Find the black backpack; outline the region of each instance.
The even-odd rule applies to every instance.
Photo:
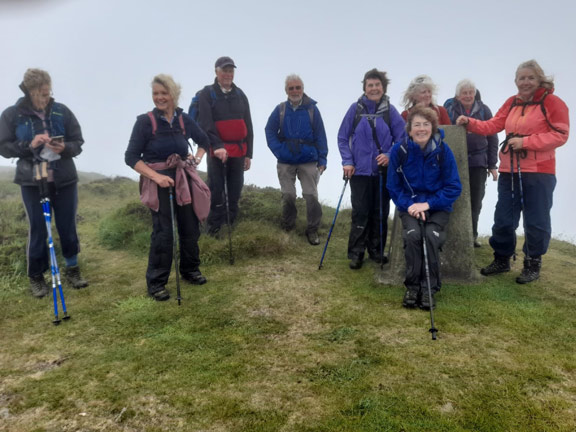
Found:
[[[527,106],[536,105],[540,105],[543,115],[546,121],[550,128],[557,132],[562,134],[566,134],[566,131],[561,130],[552,125],[548,118],[544,103],[545,98],[547,97],[549,93],[545,92],[542,98],[538,101],[531,101],[519,103],[517,98],[514,98],[514,100],[510,107],[509,114],[513,108],[517,106],[522,106],[522,115],[524,115],[524,111]]]
[[[357,102],[353,125],[353,129],[349,139],[350,148],[352,141],[352,135],[363,117],[367,118],[372,130],[374,142],[375,142],[380,153],[382,152],[380,143],[376,133],[375,121],[378,117],[382,118],[390,129],[390,108],[389,97],[385,95],[382,99],[375,113],[374,114],[362,113],[367,111],[367,108],[362,99],[362,95]]]

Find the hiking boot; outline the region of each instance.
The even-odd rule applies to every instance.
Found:
[[[159,290],[149,295],[155,300],[158,301],[166,301],[170,299],[170,293],[164,287]]]
[[[37,298],[41,298],[47,295],[51,291],[45,281],[43,274],[39,274],[41,275],[31,277],[29,278],[30,282],[30,291],[32,295]]]
[[[516,278],[516,282],[520,284],[524,284],[529,283],[538,279],[540,274],[541,264],[542,262],[540,257],[531,258],[529,257],[525,257],[524,262],[524,266],[522,271],[520,275]]]
[[[480,242],[476,239],[474,239],[473,243],[473,247],[476,248],[480,248],[482,246]]]
[[[480,271],[482,275],[487,276],[493,275],[510,271],[510,258],[506,257],[496,256],[495,254],[493,262],[486,267],[482,268]]]
[[[68,283],[75,289],[79,289],[89,286],[88,282],[84,279],[82,277],[78,266],[65,267],[64,275]]]
[[[291,223],[283,221],[281,223],[281,229],[285,231],[285,232],[289,232],[295,229],[295,223]]]
[[[318,245],[320,244],[320,240],[318,235],[317,232],[310,232],[306,234],[308,241],[310,244],[311,245]]]
[[[379,254],[372,254],[368,257],[370,257],[370,259],[376,263],[378,263],[387,264],[389,261],[388,257],[384,254],[381,259]]]
[[[354,258],[350,260],[349,267],[350,269],[355,270],[359,269],[362,267],[363,261],[361,258]]]
[[[424,310],[436,309],[435,308],[436,304],[435,297],[435,292],[432,288],[431,293],[431,299],[432,301],[430,303],[430,296],[427,288],[423,288],[420,292],[420,296],[419,307]]]
[[[209,226],[207,230],[207,234],[212,237],[216,238],[220,238],[220,233],[221,227],[219,226]]]
[[[186,274],[182,274],[183,279],[191,284],[196,285],[202,285],[206,283],[207,279],[202,275],[200,271],[196,271]]]
[[[406,291],[403,298],[402,306],[406,308],[413,308],[417,306],[419,288],[417,287],[407,287]]]

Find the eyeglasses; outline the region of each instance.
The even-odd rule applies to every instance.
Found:
[[[288,89],[289,91],[300,90],[302,89],[302,86],[292,86],[288,87]]]

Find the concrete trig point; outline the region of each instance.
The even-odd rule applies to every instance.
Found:
[[[440,126],[445,132],[444,140],[450,147],[455,157],[462,186],[462,193],[455,203],[453,211],[450,216],[449,224],[446,228],[447,240],[440,255],[441,265],[441,275],[443,282],[468,283],[478,281],[478,273],[475,268],[469,182],[467,145],[465,128],[461,126]],[[396,211],[395,211],[390,239],[389,254],[389,262],[377,276],[378,281],[383,284],[398,285],[403,283],[405,276],[405,262],[402,235],[402,224]]]

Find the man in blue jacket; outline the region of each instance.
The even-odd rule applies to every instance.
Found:
[[[326,134],[321,116],[315,101],[305,94],[303,80],[297,75],[289,75],[285,82],[285,90],[289,99],[279,104],[270,115],[265,130],[268,146],[278,160],[277,169],[282,195],[283,208],[281,227],[287,231],[294,229],[297,216],[295,180],[298,175],[307,208],[307,223],[306,236],[311,245],[319,245],[318,229],[320,225],[322,216],[322,209],[318,199],[317,187],[320,176],[326,168],[328,151]]]

